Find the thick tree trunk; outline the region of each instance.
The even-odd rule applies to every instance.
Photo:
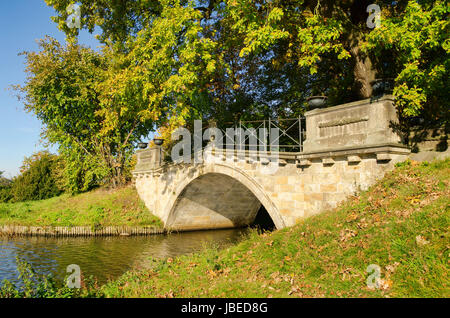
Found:
[[[375,79],[376,73],[371,62],[370,58],[361,51],[361,46],[368,15],[367,10],[367,6],[374,1],[368,0],[348,0],[339,2],[327,0],[311,0],[303,2],[313,13],[317,7],[323,16],[333,17],[334,15],[350,13],[349,20],[347,26],[349,33],[347,42],[347,46],[354,62],[354,66],[353,73],[354,73],[355,85],[354,89],[360,99],[370,98],[372,91],[371,82]]]
[[[360,98],[368,98],[371,96],[372,92],[371,82],[375,79],[376,73],[371,62],[370,58],[361,51],[361,46],[364,33],[366,30],[366,22],[368,17],[367,6],[373,1],[369,0],[353,0],[349,1],[345,1],[348,9],[350,10],[350,15],[351,25],[349,25],[350,30],[350,52],[354,61],[354,68],[355,88]]]
[[[354,32],[350,40],[351,48],[350,52],[354,60],[354,73],[356,89],[358,93],[360,98],[368,98],[371,96],[372,92],[371,82],[375,79],[376,72],[373,68],[372,62],[369,57],[362,52],[360,48],[361,42],[361,34]]]
[[[355,83],[358,93],[361,98],[368,98],[371,96],[372,92],[371,82],[375,79],[375,71],[373,70],[371,61],[369,57],[362,56],[359,47],[355,47],[350,50],[355,62],[354,69]]]

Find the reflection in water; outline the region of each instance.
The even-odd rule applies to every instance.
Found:
[[[247,229],[231,229],[229,230],[201,231],[194,232],[176,233],[168,235],[158,235],[142,237],[91,237],[69,238],[46,238],[42,237],[16,238],[0,237],[0,282],[4,280],[17,281],[16,256],[30,263],[37,272],[43,274],[52,274],[61,282],[66,275],[66,267],[71,264],[79,265],[84,276],[95,276],[100,283],[116,278],[128,270],[144,268],[148,265],[151,258],[164,258],[196,252],[211,244],[221,247],[238,242]]]

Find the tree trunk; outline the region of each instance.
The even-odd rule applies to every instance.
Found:
[[[375,78],[375,71],[373,70],[371,61],[369,57],[365,56],[360,52],[360,48],[357,46],[351,49],[351,53],[355,61],[354,70],[355,83],[357,91],[360,97],[364,99],[370,97],[372,93],[371,83]]]
[[[362,39],[364,38],[364,32],[368,30],[366,24],[368,16],[367,11],[367,6],[373,1],[367,0],[354,0],[352,1],[346,1],[351,14],[350,16],[351,24],[348,25],[350,31],[349,40],[350,53],[354,62],[354,70],[353,70],[355,82],[355,89],[360,98],[369,98],[372,93],[371,83],[375,78],[376,73],[369,57],[364,53],[361,50]]]
[[[354,63],[353,68],[354,66],[353,72],[355,81],[355,85],[354,89],[360,99],[365,99],[371,97],[372,91],[371,82],[375,79],[376,73],[369,57],[361,51],[362,40],[364,37],[364,31],[366,27],[366,22],[368,15],[366,10],[368,5],[374,1],[368,0],[352,0],[342,1],[337,4],[337,1],[323,1],[311,0],[309,1],[305,1],[305,5],[313,12],[318,7],[318,3],[320,3],[319,9],[322,15],[325,16],[331,17],[336,14],[340,14],[350,12],[350,19],[347,25],[349,32],[346,46],[350,53]]]

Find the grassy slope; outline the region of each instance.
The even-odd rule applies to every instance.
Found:
[[[86,193],[74,196],[64,195],[46,200],[15,203],[0,203],[0,225],[50,226],[138,226],[149,225],[161,227],[162,225],[161,221],[150,213],[138,196],[134,188],[130,187],[126,187],[115,191],[109,191],[100,189]]]
[[[449,297],[449,237],[450,201],[449,196],[450,160],[429,164],[405,163],[357,198],[352,198],[334,211],[312,217],[293,227],[262,235],[254,233],[238,245],[221,251],[210,249],[198,254],[160,261],[156,261],[152,270],[127,273],[118,280],[103,286],[102,292],[111,297],[378,297],[382,296],[397,297]],[[366,270],[369,263],[381,266],[381,289],[370,290],[366,285],[368,274]]]

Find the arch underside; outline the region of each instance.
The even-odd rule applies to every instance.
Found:
[[[167,222],[166,227],[173,230],[189,230],[212,229],[240,227],[245,226],[250,224],[254,221],[258,211],[262,205],[261,202],[249,188],[239,181],[232,177],[221,173],[207,173],[193,180],[185,186],[177,198],[171,209]]]

